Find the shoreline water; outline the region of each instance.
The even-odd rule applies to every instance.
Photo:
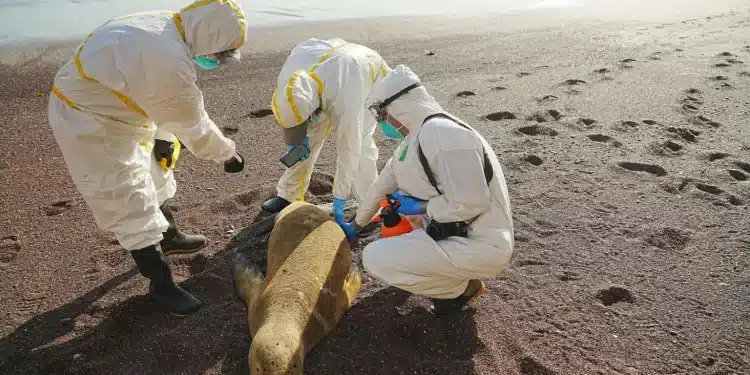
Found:
[[[473,15],[463,14],[423,14],[359,17],[345,17],[326,20],[290,19],[267,23],[251,24],[248,28],[249,38],[242,51],[253,53],[276,52],[290,48],[301,41],[310,37],[324,38],[337,37],[375,44],[388,44],[398,40],[426,39],[438,37],[529,31],[535,29],[562,27],[572,23],[616,23],[627,24],[642,23],[675,22],[706,13],[706,5],[676,6],[681,2],[672,0],[646,6],[647,1],[641,0],[629,5],[617,5],[604,7],[602,3],[580,4],[573,2],[566,6],[556,6],[555,1],[547,1],[550,5]],[[74,35],[54,38],[31,38],[13,41],[0,41],[0,65],[21,66],[33,60],[41,60],[52,64],[59,63],[68,57],[70,50],[79,43],[82,37]],[[709,7],[714,15],[750,9],[750,5],[745,4],[740,0],[724,0]]]

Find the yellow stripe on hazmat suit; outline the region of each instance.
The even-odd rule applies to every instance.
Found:
[[[376,126],[375,120],[364,106],[364,101],[377,79],[384,77],[389,69],[386,63],[378,53],[366,47],[339,39],[324,40],[312,38],[300,43],[291,51],[278,77],[277,86],[271,100],[272,109],[278,124],[283,128],[291,128],[308,119],[317,108],[321,107],[323,111],[317,124],[313,124],[307,131],[311,149],[309,158],[287,169],[277,185],[277,195],[289,201],[302,200],[309,185],[312,170],[326,137],[335,131],[337,158],[333,189],[334,198],[348,199],[352,193],[358,201],[377,177],[377,166],[378,150],[372,137]]]
[[[95,29],[79,47],[69,61],[61,67],[55,78],[48,110],[50,124],[76,185],[89,206],[100,228],[114,233],[121,245],[128,250],[139,249],[159,242],[168,225],[159,209],[160,204],[174,195],[176,187],[171,169],[165,172],[149,151],[154,137],[176,142],[175,135],[196,157],[221,163],[232,158],[235,152],[235,143],[224,136],[205,111],[202,93],[196,84],[196,69],[191,57],[210,54],[241,47],[246,39],[246,18],[240,7],[230,0],[199,0],[177,12],[144,12],[116,18]]]

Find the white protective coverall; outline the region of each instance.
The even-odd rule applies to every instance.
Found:
[[[366,271],[389,284],[412,293],[443,299],[455,298],[464,292],[470,279],[481,279],[493,277],[503,270],[510,261],[514,244],[512,220],[507,188],[499,161],[488,142],[478,133],[470,131],[443,117],[432,118],[423,124],[424,119],[433,114],[445,112],[424,87],[418,87],[392,102],[387,108],[389,114],[408,128],[409,133],[388,161],[375,184],[368,192],[354,219],[360,227],[365,226],[376,213],[384,196],[397,189],[403,194],[427,201],[426,213],[439,222],[446,223],[467,220],[480,215],[470,226],[468,238],[452,237],[436,242],[421,227],[400,236],[384,238],[368,244],[363,252],[363,264]],[[419,78],[407,68],[399,64],[375,89],[369,102],[384,100],[410,85],[419,82]],[[439,194],[430,183],[419,160],[417,149],[417,137],[439,187],[443,194]],[[484,177],[482,146],[486,150],[495,175],[488,185]]]
[[[307,132],[310,144],[310,154],[308,159],[299,162],[287,169],[277,184],[277,195],[289,201],[303,200],[309,184],[315,162],[327,136],[334,131],[337,156],[333,190],[333,198],[348,199],[352,194],[358,202],[377,178],[378,149],[372,137],[377,123],[365,106],[365,101],[374,86],[390,69],[378,53],[366,47],[339,39],[323,40],[312,38],[297,45],[290,53],[278,77],[277,86],[272,98],[272,107],[278,123],[283,129],[302,124],[319,106],[323,109],[318,121],[310,126]]]
[[[246,37],[246,20],[242,9],[229,0],[199,0],[177,12],[146,12],[128,15],[111,20],[93,31],[56,74],[48,109],[49,122],[75,184],[91,210],[100,229],[113,232],[121,245],[128,250],[137,250],[160,242],[169,224],[158,207],[175,194],[176,184],[171,169],[165,172],[157,163],[151,152],[154,138],[173,141],[174,135],[197,157],[218,162],[228,161],[235,153],[235,143],[224,136],[205,111],[202,93],[196,84],[196,66],[191,60],[194,56],[207,55],[239,47],[244,44]]]

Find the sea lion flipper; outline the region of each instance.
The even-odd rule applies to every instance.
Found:
[[[352,307],[351,306],[356,298],[360,290],[362,282],[362,269],[355,264],[353,264],[351,269],[343,285],[343,293],[347,296],[348,306]]]
[[[235,292],[243,301],[246,305],[249,311],[252,309],[259,296],[261,295],[265,287],[265,277],[259,267],[253,263],[244,255],[240,253],[235,253],[232,264],[232,275]]]

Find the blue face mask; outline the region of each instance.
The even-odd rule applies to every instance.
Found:
[[[383,132],[384,136],[388,138],[400,140],[405,138],[398,130],[395,126],[388,121],[379,121],[378,124]]]
[[[194,63],[195,63],[200,67],[205,70],[211,70],[216,68],[220,65],[219,64],[218,60],[205,56],[197,56],[192,59]]]

